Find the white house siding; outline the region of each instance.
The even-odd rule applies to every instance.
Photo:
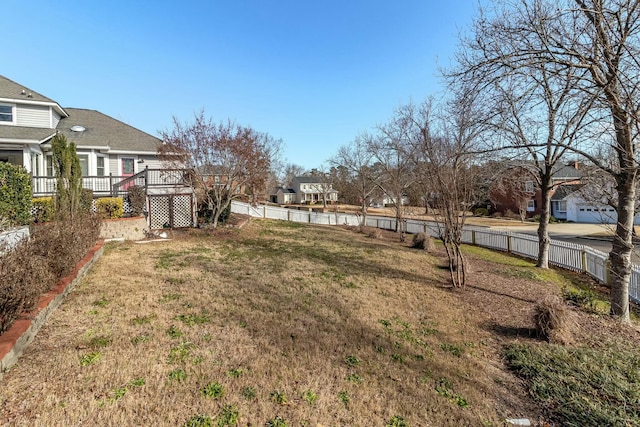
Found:
[[[60,115],[57,112],[51,108],[51,110],[53,110],[51,116],[51,128],[55,129],[61,119]]]
[[[51,122],[50,110],[48,106],[26,105],[22,105],[18,104],[16,107],[16,125],[19,126],[43,128],[50,128]]]
[[[140,160],[144,160],[144,163],[140,164],[137,165],[137,171],[142,171],[146,166],[150,169],[162,169],[163,167],[162,163],[157,157],[153,156],[139,155],[138,158]]]
[[[119,159],[116,154],[115,156],[114,154],[108,156],[108,163],[109,165],[108,170],[114,175],[119,175]]]

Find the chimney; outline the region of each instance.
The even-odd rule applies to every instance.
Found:
[[[579,168],[579,162],[580,161],[576,160],[574,162],[574,167],[577,171]]]

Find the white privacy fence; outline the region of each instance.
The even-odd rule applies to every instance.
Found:
[[[608,283],[608,254],[586,246],[551,239],[549,250],[549,263],[567,269],[586,274],[603,283]],[[321,213],[304,210],[298,210],[269,206],[252,206],[248,204],[234,201],[231,207],[232,212],[256,217],[289,221],[303,223],[329,225],[348,225],[355,226],[360,225],[361,217],[355,215],[342,213]],[[465,226],[461,240],[465,243],[508,252],[532,259],[537,259],[538,253],[538,236],[493,230],[471,226]],[[440,224],[435,222],[410,219],[405,221],[405,231],[413,234],[424,232],[436,238],[440,238]],[[366,222],[367,226],[390,230],[396,230],[396,218],[373,216],[367,216]],[[633,265],[629,293],[630,299],[640,304],[640,266]]]

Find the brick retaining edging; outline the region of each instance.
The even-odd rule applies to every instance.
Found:
[[[0,378],[10,367],[16,363],[23,352],[34,339],[36,335],[51,314],[84,276],[93,263],[102,256],[104,240],[100,240],[89,250],[85,256],[67,276],[57,282],[54,288],[41,296],[34,310],[28,313],[23,313],[6,332],[0,335]]]

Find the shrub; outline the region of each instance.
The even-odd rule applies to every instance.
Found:
[[[81,192],[80,201],[80,210],[84,211],[88,211],[92,209],[93,199],[93,190],[91,189],[82,188]]]
[[[513,212],[512,210],[508,209],[507,209],[504,214],[505,219],[506,218],[513,219],[520,219],[520,215]]]
[[[30,239],[19,244],[10,252],[0,258],[0,328],[0,333],[8,329],[22,312],[31,310],[37,302],[41,294],[49,290],[63,277],[71,271],[98,239],[99,233],[99,220],[97,216],[86,212],[78,215],[72,220],[58,221],[38,225],[33,228]]]
[[[136,217],[141,215],[142,217],[146,203],[146,195],[144,187],[138,185],[134,185],[127,190],[127,194],[128,198],[132,211],[132,216]]]
[[[210,209],[207,203],[202,203],[198,208],[198,216],[203,222],[208,223],[212,223],[215,213],[215,207],[212,209]],[[218,219],[218,224],[225,224],[228,220],[231,214],[231,205],[229,204],[221,213]],[[214,197],[212,193],[211,197]]]
[[[425,233],[418,233],[413,236],[412,247],[415,248],[424,250],[431,251],[435,250],[435,246],[431,237],[431,236]]]
[[[0,218],[7,219],[12,226],[28,224],[30,220],[32,185],[30,176],[23,167],[1,162],[0,165]]]
[[[54,273],[48,269],[49,264],[44,256],[35,256],[33,240],[22,242],[11,251],[0,258],[0,299],[0,334],[7,330],[22,312],[31,310],[37,302],[40,295],[48,290],[47,288],[53,286],[56,280]]]
[[[50,272],[51,270],[58,280],[70,272],[77,263],[95,243],[99,239],[100,225],[99,218],[93,214],[86,212],[78,215],[72,220],[58,221],[36,226],[30,240],[34,246],[33,250],[34,255],[43,257],[48,261]]]
[[[534,313],[534,320],[537,336],[551,342],[561,344],[569,344],[572,338],[575,326],[569,309],[560,298],[555,297],[544,299],[535,306]]]
[[[489,214],[489,212],[487,208],[476,208],[473,212],[475,216],[488,216]]]
[[[41,197],[39,198],[34,198],[32,201],[33,210],[32,208],[32,217],[34,222],[39,223],[52,221],[55,217],[55,212],[54,201],[52,197]]]
[[[124,214],[123,203],[123,199],[118,197],[104,197],[96,200],[96,208],[98,215],[102,218],[109,219],[118,218],[122,218]]]
[[[366,227],[362,227],[362,231],[367,237],[375,239],[379,239],[382,235],[382,231],[378,228],[365,226]]]

